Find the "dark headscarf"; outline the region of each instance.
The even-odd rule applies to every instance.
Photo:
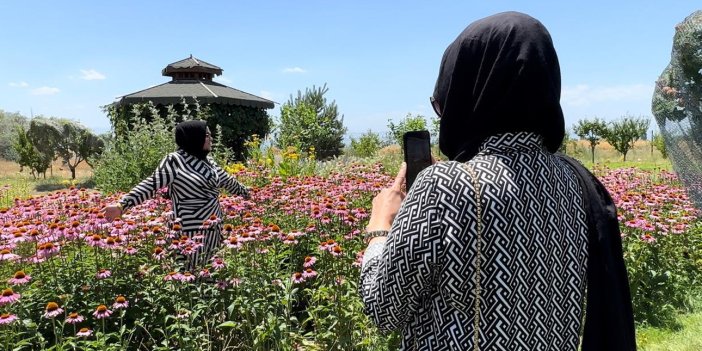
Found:
[[[176,143],[180,149],[197,158],[203,160],[205,160],[209,151],[202,150],[206,139],[207,125],[205,121],[197,120],[188,120],[190,121],[185,121],[178,124],[175,129],[175,137]]]
[[[443,57],[433,97],[440,106],[441,112],[439,143],[441,151],[452,160],[466,161],[473,157],[484,140],[493,135],[501,133],[526,131],[540,134],[544,139],[544,145],[550,152],[555,152],[561,144],[565,132],[563,114],[559,103],[561,86],[559,62],[549,33],[539,21],[527,15],[516,12],[506,12],[484,18],[469,25],[446,50]]]

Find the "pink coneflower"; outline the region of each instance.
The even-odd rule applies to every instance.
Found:
[[[102,238],[102,236],[98,234],[94,234],[94,235],[87,237],[86,238],[88,245],[95,247],[102,247],[103,243]]]
[[[76,334],[76,336],[81,337],[88,337],[92,335],[93,333],[93,331],[89,328],[81,328]]]
[[[106,307],[108,306],[103,305],[99,305],[93,313],[93,316],[98,319],[103,319],[109,317],[112,313],[113,312]]]
[[[293,245],[298,243],[295,236],[291,234],[289,234],[283,238],[283,243],[289,245]]]
[[[656,242],[656,239],[652,236],[649,234],[644,234],[641,236],[641,240],[647,243],[652,243]]]
[[[303,265],[303,267],[308,268],[314,265],[317,259],[313,256],[306,256]]]
[[[331,220],[328,216],[324,215],[321,219],[321,223],[326,224],[330,223],[331,221]]]
[[[198,246],[194,245],[187,245],[183,247],[181,251],[181,254],[186,256],[191,255],[196,253],[197,251]]]
[[[115,309],[126,309],[129,305],[129,304],[125,297],[121,295],[119,295],[116,299],[112,306]]]
[[[212,261],[212,268],[216,270],[221,269],[226,267],[226,265],[222,259],[218,257],[214,257]]]
[[[272,285],[277,286],[282,286],[283,283],[281,279],[273,279],[271,282]]]
[[[194,281],[197,278],[190,272],[186,272],[182,274],[181,275],[179,280],[185,283]]]
[[[303,278],[307,279],[309,278],[313,278],[317,276],[317,272],[315,271],[311,268],[307,268],[302,274]]]
[[[164,281],[171,281],[175,280],[179,281],[181,279],[182,275],[181,273],[171,271],[173,272],[169,272],[164,278]]]
[[[129,246],[125,248],[124,251],[127,255],[133,255],[137,253],[138,251],[137,249],[132,246]]]
[[[110,249],[114,249],[118,247],[119,247],[118,242],[115,237],[107,237],[104,242],[104,247]]]
[[[52,319],[59,315],[63,313],[65,311],[61,308],[60,308],[58,304],[54,302],[51,302],[47,303],[43,317],[48,319]]]
[[[100,270],[96,275],[96,276],[98,279],[102,279],[109,278],[111,275],[111,271],[106,269],[100,269]]]
[[[9,279],[8,282],[13,285],[22,285],[26,284],[31,280],[31,276],[30,276],[26,274],[22,271],[17,271],[12,278]]]
[[[159,260],[163,259],[166,255],[166,251],[162,248],[158,246],[153,249],[153,255],[152,255],[154,259]]]
[[[0,315],[0,325],[7,325],[12,323],[18,320],[18,318],[16,315],[8,313],[4,313]]]
[[[210,271],[206,268],[203,268],[198,274],[199,277],[206,278],[210,277],[211,275]]]
[[[233,249],[237,249],[241,247],[242,246],[242,242],[235,236],[232,236],[228,238],[226,246],[229,248]]]
[[[333,246],[329,251],[333,256],[338,256],[342,254],[343,252],[343,251],[340,245],[336,244],[338,245]]]
[[[76,324],[81,322],[84,321],[84,317],[83,317],[76,312],[73,312],[69,314],[65,321],[65,323],[70,324]]]
[[[301,283],[305,281],[305,279],[302,273],[298,272],[296,272],[292,274],[291,279],[293,283]]]
[[[16,293],[10,288],[2,290],[2,294],[0,296],[0,306],[2,306],[14,303],[20,299],[21,295],[17,293]]]
[[[225,290],[228,286],[229,285],[227,281],[223,280],[217,280],[215,287],[220,290]]]
[[[241,284],[242,280],[239,278],[232,278],[230,281],[231,285],[235,287],[239,286]]]
[[[15,261],[20,258],[20,256],[12,253],[9,249],[2,249],[4,250],[0,250],[0,261]]]

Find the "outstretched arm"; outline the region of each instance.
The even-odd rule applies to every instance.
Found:
[[[235,177],[229,174],[220,167],[213,162],[212,163],[218,176],[219,182],[218,186],[225,189],[232,194],[241,196],[247,199],[250,197],[250,192],[248,188],[239,182],[237,181]]]
[[[162,188],[172,183],[175,175],[175,161],[172,155],[167,155],[161,162],[153,174],[136,185],[128,194],[124,195],[118,203],[107,206],[104,210],[107,218],[111,220],[120,216],[125,210],[138,205],[154,196],[157,190]]]

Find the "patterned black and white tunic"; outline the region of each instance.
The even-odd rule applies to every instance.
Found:
[[[219,203],[220,188],[224,188],[232,194],[249,197],[249,190],[221,168],[211,159],[201,160],[181,150],[166,155],[153,174],[141,182],[119,201],[125,210],[140,204],[146,200],[152,198],[159,189],[168,186],[168,193],[171,198],[175,217],[179,219],[184,233],[190,237],[199,234],[204,236],[204,249],[199,251],[191,261],[198,261],[197,256],[204,251],[206,256],[219,245],[221,241],[220,224],[209,228],[203,227],[204,223],[214,214],[218,219],[223,219],[223,212]]]
[[[402,350],[474,350],[475,274],[479,274],[481,287],[478,342],[480,350],[577,350],[583,310],[587,254],[587,226],[581,190],[576,177],[569,167],[552,154],[543,149],[541,136],[524,132],[502,134],[486,139],[476,156],[466,164],[473,167],[479,183],[483,225],[480,273],[476,271],[477,212],[473,180],[464,164],[452,161],[438,163],[423,171],[403,202],[386,242],[369,246],[364,255],[361,278],[361,293],[366,309],[381,331],[402,330]]]

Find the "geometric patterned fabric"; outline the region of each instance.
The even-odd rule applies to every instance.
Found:
[[[137,205],[153,197],[159,189],[168,186],[168,194],[172,200],[173,208],[176,218],[180,219],[183,231],[201,230],[204,223],[212,215],[216,215],[220,219],[224,218],[219,202],[219,189],[224,188],[234,195],[248,197],[248,189],[223,170],[210,157],[206,160],[201,160],[178,148],[178,150],[167,155],[161,162],[153,174],[136,185],[128,194],[124,195],[120,201],[125,210]]]
[[[534,133],[518,132],[492,136],[483,143],[478,154],[469,162],[478,177],[483,226],[480,271],[476,273],[477,213],[473,180],[463,164],[452,161],[438,163],[421,172],[402,204],[386,242],[373,245],[366,250],[362,268],[360,290],[365,306],[365,311],[382,331],[402,330],[402,350],[473,350],[475,305],[475,274],[480,274],[479,350],[577,350],[583,312],[587,256],[587,227],[581,188],[569,166],[543,148],[542,138]]]

